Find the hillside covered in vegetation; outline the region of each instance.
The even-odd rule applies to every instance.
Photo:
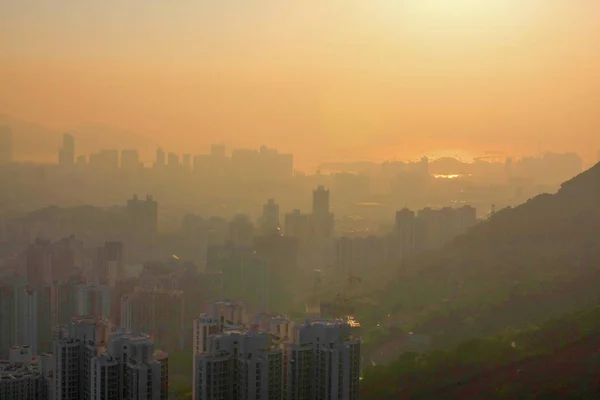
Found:
[[[361,398],[369,400],[388,399],[474,399],[577,398],[581,399],[594,398],[600,391],[598,377],[600,373],[600,305],[523,329],[508,329],[497,335],[487,338],[470,340],[448,350],[435,350],[425,354],[405,353],[395,362],[385,367],[371,367],[366,369],[361,386]]]
[[[414,321],[410,327],[415,333],[432,335],[434,346],[441,348],[455,345],[468,339],[491,335],[505,327],[536,323],[595,304],[600,300],[600,237],[597,233],[600,225],[600,163],[564,184],[556,194],[540,195],[517,207],[501,210],[440,250],[416,256],[406,261],[399,269],[397,279],[389,284],[381,299],[386,308],[381,310],[381,317],[390,312],[397,314],[397,319]]]

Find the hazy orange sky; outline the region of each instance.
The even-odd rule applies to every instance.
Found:
[[[589,160],[600,146],[600,1],[596,0],[125,0],[4,0],[0,2],[0,113],[63,130],[91,122],[102,122],[139,132],[169,150],[203,152],[211,142],[222,142],[234,147],[267,145],[295,153],[300,164],[320,160],[410,158],[433,149],[458,148],[476,155],[492,150],[517,155],[536,152],[539,141],[546,150],[574,150]]]

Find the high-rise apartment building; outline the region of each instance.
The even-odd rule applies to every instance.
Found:
[[[82,318],[69,325],[68,332],[60,332],[54,343],[54,364],[53,399],[62,400],[74,399],[89,400],[135,400],[139,399],[160,400],[167,400],[168,378],[168,356],[164,353],[160,352],[160,360],[156,360],[153,342],[145,335],[126,333],[121,330],[113,332],[109,335],[106,321],[89,318]]]
[[[0,286],[0,359],[8,357],[9,351],[13,345],[17,344],[26,345],[32,347],[33,351],[37,351],[37,301],[35,301],[37,297],[34,292],[29,290],[26,280],[16,278],[11,279],[5,279]]]
[[[242,302],[226,299],[208,303],[205,308],[205,312],[195,319],[193,325],[193,351],[194,357],[204,354],[209,350],[209,337],[223,333],[226,328],[232,328],[242,326],[247,322],[246,317],[246,305]],[[197,383],[198,376],[197,373],[197,364],[194,360],[194,365],[193,380],[195,389]],[[194,399],[198,399],[194,388]]]
[[[90,168],[94,171],[101,173],[113,172],[119,169],[119,151],[113,149],[111,150],[103,150],[96,153],[90,154],[88,164]]]
[[[66,327],[60,330],[53,342],[54,377],[53,388],[53,399],[60,400],[88,400],[92,398],[91,391],[91,383],[93,375],[92,366],[92,361],[106,344],[109,330],[107,321],[89,317],[83,317],[75,320]]]
[[[303,325],[293,327],[291,342],[285,345],[283,365],[284,369],[285,392],[284,399],[291,400],[337,399],[353,400],[359,398],[360,356],[360,340],[352,335],[352,329],[349,324],[335,320],[314,320],[308,321]]]
[[[274,199],[268,199],[267,203],[263,205],[263,210],[262,217],[260,222],[260,226],[261,234],[267,236],[280,234],[279,206]]]
[[[140,200],[136,194],[134,197],[127,201],[126,211],[131,232],[135,236],[149,236],[156,234],[158,223],[158,204],[151,195],[147,195],[145,200]]]
[[[106,285],[111,288],[115,287],[117,281],[123,277],[123,260],[124,246],[122,242],[112,241],[110,242],[106,242],[104,246],[97,248],[96,253],[96,257],[94,263],[94,269],[96,274],[97,284]],[[136,219],[139,216],[135,215],[130,215],[130,218]],[[131,210],[132,214],[133,214],[138,210]]]
[[[145,332],[152,335],[155,343],[168,351],[181,348],[184,344],[184,304],[183,292],[171,288],[159,286],[151,288],[136,287],[133,293],[126,294],[121,299],[121,311],[120,322],[122,327],[129,332]]]
[[[285,236],[295,237],[300,241],[304,241],[311,237],[311,214],[304,214],[298,209],[296,209],[291,212],[285,213]]]
[[[419,211],[415,223],[415,244],[418,251],[440,248],[457,236],[463,234],[477,222],[476,215],[476,209],[468,205],[458,208],[447,207],[437,210],[426,208]]]
[[[64,323],[72,318],[75,304],[73,298],[76,281],[45,283],[32,286],[22,279],[14,278],[3,282],[0,286],[0,357],[6,357],[9,348],[16,344],[30,346],[35,354],[51,351],[52,330],[55,325]]]
[[[107,350],[101,354],[102,359],[96,358],[93,363],[99,369],[105,365],[106,376],[118,374],[111,387],[106,387],[106,391],[117,389],[118,399],[129,400],[145,399],[150,400],[167,400],[168,377],[163,376],[163,373],[168,373],[168,359],[165,353],[159,352],[160,358],[156,360],[153,341],[144,335],[127,333],[123,331],[117,331],[110,336]],[[115,360],[118,364],[118,369],[114,368]],[[104,386],[98,386],[102,390]]]
[[[334,220],[334,216],[330,211],[330,191],[325,189],[322,185],[313,191],[312,225],[312,232],[315,237],[322,238],[329,238],[333,236]]]
[[[283,390],[283,379],[282,372],[283,354],[281,349],[272,344],[269,333],[243,329],[227,331],[221,334],[213,335],[208,338],[207,350],[194,358],[195,373],[193,390],[195,400],[229,399],[241,399],[278,400],[282,398]]]
[[[39,400],[46,400],[50,399],[50,387],[49,389],[51,371],[43,369],[49,364],[41,362],[41,358],[36,358],[31,347],[25,346],[15,346],[10,349],[10,353],[8,361],[0,361],[0,399],[5,400],[22,400],[26,399]]]
[[[62,147],[59,151],[59,155],[58,164],[61,166],[72,166],[75,161],[75,139],[71,134],[65,133],[62,139]]]
[[[229,240],[237,246],[244,247],[251,247],[255,229],[253,223],[247,215],[239,214],[234,217],[230,223],[229,236]]]
[[[388,245],[386,237],[379,237],[373,235],[366,237],[352,237],[354,238],[343,237],[335,240],[335,267],[341,272],[352,275],[356,274],[361,275],[367,272],[374,266],[380,265],[388,259]]]
[[[9,163],[13,161],[13,138],[11,129],[7,126],[0,126],[0,165]]]
[[[75,287],[75,294],[72,304],[75,309],[71,316],[91,316],[102,319],[109,319],[111,307],[110,294],[110,290],[107,286],[91,284],[81,284]]]
[[[160,148],[157,148],[156,156],[155,167],[161,168],[165,166],[166,164],[166,154],[162,147],[158,147]]]

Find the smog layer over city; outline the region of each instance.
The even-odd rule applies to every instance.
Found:
[[[3,0],[0,9],[0,400],[295,400],[600,398],[600,51],[600,0],[330,0],[314,1],[102,0]]]

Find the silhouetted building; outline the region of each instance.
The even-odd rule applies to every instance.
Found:
[[[416,250],[415,223],[415,213],[407,208],[401,210],[396,212],[394,235],[396,240],[397,248],[396,246],[397,253],[397,257],[402,258],[411,254]]]
[[[138,170],[140,166],[140,162],[139,155],[138,151],[134,149],[127,149],[121,151],[121,169],[128,172],[134,172]]]
[[[145,332],[151,335],[157,344],[169,351],[182,348],[184,344],[184,314],[185,304],[183,295],[181,291],[166,287],[158,281],[152,288],[142,287],[136,287],[134,292],[121,297],[121,309],[120,326],[129,332]]]
[[[264,171],[264,176],[271,179],[278,180],[283,180],[293,178],[293,154],[282,154],[274,149],[270,149],[265,146],[261,146],[260,150],[260,156]]]
[[[312,231],[315,236],[319,238],[329,238],[333,236],[334,220],[334,216],[330,211],[330,191],[325,189],[322,185],[313,191],[313,200],[312,225]]]
[[[179,155],[175,153],[171,152],[169,153],[168,154],[168,166],[171,168],[177,168],[180,166],[180,162]]]
[[[48,241],[37,239],[34,243],[30,244],[26,252],[26,273],[28,284],[33,287],[45,283],[50,283],[52,280],[52,255],[50,251],[51,243]]]
[[[263,235],[280,235],[279,207],[279,206],[274,199],[268,199],[268,203],[263,205],[263,210],[262,217],[260,223],[260,228]]]
[[[164,167],[166,164],[166,154],[164,150],[160,147],[157,149],[156,156],[155,167]]]
[[[463,234],[476,223],[476,209],[467,205],[461,208],[452,208],[448,207],[438,210],[434,210],[430,208],[426,208],[418,212],[415,228],[415,242],[418,251],[433,249],[438,249],[442,247],[457,236]]]
[[[336,246],[335,265],[338,270],[351,275],[357,274],[361,275],[368,272],[371,268],[376,268],[387,260],[387,248],[388,243],[386,237],[369,236],[367,237],[357,237],[353,238],[343,237],[336,240],[335,248]]]
[[[248,304],[254,307],[262,307],[266,301],[265,295],[268,289],[268,283],[267,279],[268,267],[265,263],[252,249],[245,247],[237,247],[233,243],[229,242],[223,245],[217,245],[209,246],[207,253],[207,271],[221,273],[221,279],[220,286],[221,296],[234,298],[239,297],[243,297]]]
[[[355,201],[359,201],[369,197],[371,188],[369,176],[352,173],[336,173],[333,178],[333,189],[337,196],[350,202]]]
[[[258,236],[253,239],[253,247],[257,255],[266,262],[269,267],[269,271],[274,274],[280,272],[285,274],[289,271],[294,271],[297,267],[299,247],[299,242],[297,238],[277,235],[272,235],[268,236]]]
[[[297,209],[285,214],[285,236],[295,237],[301,241],[305,241],[311,237],[311,214],[303,214]]]
[[[182,159],[182,164],[183,168],[187,171],[191,171],[192,167],[191,162],[191,155],[189,154],[183,154]]]
[[[89,166],[94,170],[102,173],[106,172],[115,171],[119,168],[119,154],[118,150],[103,150],[97,153],[90,154],[89,161]]]
[[[234,217],[230,223],[229,236],[229,240],[233,242],[236,246],[247,247],[251,247],[254,234],[254,225],[248,216],[240,214]]]
[[[158,223],[158,204],[151,195],[147,195],[145,200],[140,200],[137,195],[134,195],[133,199],[127,201],[127,208],[126,210],[129,224],[132,234],[143,236],[153,235],[157,233]]]
[[[213,144],[212,146],[211,144],[211,151],[210,153],[211,157],[216,158],[225,158],[226,156],[226,149],[224,145],[217,144]]]
[[[423,177],[429,177],[429,161],[428,157],[425,156],[421,158],[420,167],[420,171]]]
[[[11,129],[7,126],[0,126],[0,165],[9,163],[13,161],[13,138]]]
[[[97,275],[99,284],[103,285],[107,285],[112,288],[115,286],[117,281],[123,277],[123,242],[106,242],[104,246],[98,248],[97,250],[95,264],[95,271]]]
[[[75,161],[75,139],[71,134],[65,133],[63,136],[62,147],[59,151],[59,158],[58,163],[62,166],[72,166]]]

